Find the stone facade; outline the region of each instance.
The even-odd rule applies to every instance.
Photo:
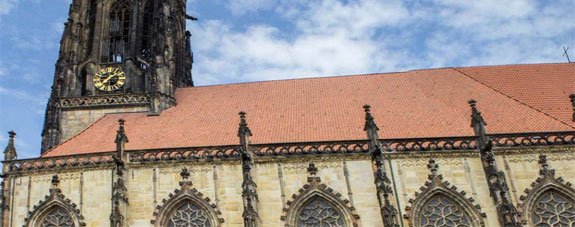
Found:
[[[259,206],[259,221],[262,226],[283,226],[287,224],[281,217],[299,191],[307,182],[309,174],[306,170],[309,162],[313,162],[318,170],[316,176],[335,193],[340,193],[342,200],[349,200],[349,205],[354,208],[359,217],[358,226],[383,226],[376,195],[376,190],[371,172],[371,163],[368,155],[330,157],[313,155],[312,157],[287,159],[279,157],[275,158],[255,159],[254,177],[258,186]],[[126,226],[153,226],[154,214],[157,206],[162,205],[179,186],[181,169],[185,167],[189,169],[193,188],[200,192],[214,204],[221,213],[221,217],[224,221],[220,226],[243,226],[242,211],[241,163],[237,161],[222,160],[211,161],[165,162],[145,164],[137,163],[128,163],[126,168],[129,205],[126,220]],[[71,170],[61,169],[25,172],[5,178],[5,182],[13,182],[12,186],[4,189],[11,192],[3,222],[5,226],[23,226],[29,212],[34,210],[39,201],[49,194],[51,176],[58,173],[62,193],[76,205],[84,219],[86,226],[108,226],[111,207],[112,184],[114,177],[114,166],[103,167]],[[392,167],[387,169],[390,174],[392,188],[397,190],[397,197],[392,200],[393,205],[400,208],[401,220],[398,220],[401,226],[410,226],[410,220],[402,217],[409,213],[406,208],[426,181],[430,172],[426,167],[427,162],[431,156],[439,166],[438,174],[462,191],[466,192],[465,198],[472,198],[486,216],[481,221],[486,226],[500,226],[497,218],[497,211],[492,201],[482,168],[481,160],[476,152],[452,153],[441,154],[423,153],[404,155],[394,155],[390,162]],[[575,147],[559,147],[512,150],[503,149],[495,151],[498,164],[506,168],[506,177],[509,182],[513,204],[518,204],[521,196],[539,176],[538,154],[547,154],[549,165],[556,170],[556,175],[572,182],[575,175],[575,167],[571,164],[575,159]]]
[[[80,132],[85,129],[97,120],[104,116],[105,114],[116,113],[144,112],[148,112],[149,108],[148,106],[139,106],[131,107],[127,107],[107,108],[102,108],[94,109],[96,108],[82,109],[73,109],[62,112],[60,118],[60,124],[63,129],[61,135],[61,142],[62,142],[72,137]]]

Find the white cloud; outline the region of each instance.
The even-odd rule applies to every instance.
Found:
[[[241,15],[247,13],[260,11],[258,10],[268,10],[272,8],[276,3],[276,1],[274,0],[229,0],[231,1],[225,3],[228,9],[235,15]]]
[[[363,0],[353,1],[321,0],[316,1],[294,0],[290,1],[266,1],[282,19],[294,26],[292,30],[281,30],[287,27],[278,27],[271,23],[250,25],[239,28],[230,22],[215,20],[202,21],[193,25],[193,42],[196,59],[194,73],[197,84],[207,84],[317,76],[394,71],[422,68],[468,65],[502,64],[561,61],[561,46],[574,43],[575,24],[567,22],[575,20],[575,3],[565,0],[546,1],[526,0],[512,0],[503,2],[496,0],[474,1],[442,0],[435,1]],[[242,5],[255,11],[270,8],[249,7],[250,2]]]
[[[0,16],[4,15],[9,14],[12,9],[18,4],[20,0],[0,0]]]

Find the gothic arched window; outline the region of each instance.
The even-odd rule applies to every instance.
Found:
[[[470,218],[464,209],[447,197],[441,194],[437,194],[429,199],[424,205],[419,217],[421,226],[427,227],[446,226],[473,226],[470,222]]]
[[[547,190],[536,199],[531,210],[531,221],[533,226],[542,227],[560,227],[567,226],[565,227],[575,226],[575,201],[557,190]]]
[[[97,12],[98,1],[94,0],[90,2],[88,10],[88,15],[89,25],[88,23],[89,31],[89,37],[87,49],[87,54],[91,54],[93,46],[93,44],[95,33],[96,18]]]
[[[144,3],[142,18],[143,23],[142,24],[142,29],[140,35],[140,54],[142,58],[147,60],[150,58],[152,42],[151,44],[151,37],[153,22],[153,0],[149,0]]]
[[[213,226],[210,220],[210,216],[198,206],[189,201],[190,200],[186,201],[175,210],[173,212],[170,216],[168,226],[171,227],[186,227],[190,226],[199,227],[211,227]]]
[[[123,61],[123,57],[125,52],[127,52],[129,40],[130,22],[130,8],[129,1],[125,0],[119,0],[112,4],[110,9],[109,28],[109,35],[108,52],[104,55],[107,56],[107,61],[113,63],[118,63]]]
[[[70,213],[63,208],[59,206],[54,206],[54,207],[47,211],[47,212],[44,216],[40,218],[38,225],[40,227],[74,227],[74,221]]]
[[[305,205],[302,208],[297,215],[296,226],[309,227],[307,226],[320,227],[326,226],[335,227],[344,227],[344,217],[341,211],[340,211],[335,207],[330,204],[319,196],[315,196]]]

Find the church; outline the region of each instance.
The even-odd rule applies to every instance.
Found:
[[[14,140],[16,133],[11,131],[4,152],[0,208],[1,226],[55,227],[108,226],[263,227],[272,226],[301,227],[498,226],[507,227],[530,226],[575,227],[575,109],[575,63],[560,63],[442,68],[401,72],[242,83],[195,87],[191,75],[193,58],[189,31],[185,28],[186,20],[197,20],[186,13],[186,0],[73,0],[63,34],[50,97],[46,108],[41,150],[37,158],[19,159]]]

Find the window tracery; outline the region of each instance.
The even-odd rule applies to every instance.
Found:
[[[343,227],[344,223],[343,214],[336,208],[332,206],[324,200],[316,196],[302,209],[298,215],[297,220],[297,226],[308,227],[306,226],[321,227],[325,226],[336,227]]]
[[[40,223],[39,227],[74,227],[74,223],[72,217],[64,208],[57,206],[51,210],[43,219]]]
[[[427,227],[456,226],[471,226],[469,216],[460,206],[455,203],[450,199],[443,195],[439,194],[434,196],[428,200],[420,214],[420,222],[422,226]]]
[[[562,226],[560,227],[567,226],[565,227],[575,226],[575,203],[566,196],[554,190],[548,190],[539,197],[535,202],[534,206],[532,210],[532,223],[536,226],[546,227],[548,226],[557,227]]]
[[[104,54],[107,58],[107,62],[114,63],[119,63],[123,61],[123,55],[127,52],[128,48],[130,27],[130,21],[131,17],[129,1],[123,0],[118,0],[112,5],[110,9],[109,26],[109,41],[108,46]]]
[[[189,201],[187,201],[176,210],[172,214],[170,218],[169,227],[211,227],[210,219],[208,215],[199,207],[195,205]]]

